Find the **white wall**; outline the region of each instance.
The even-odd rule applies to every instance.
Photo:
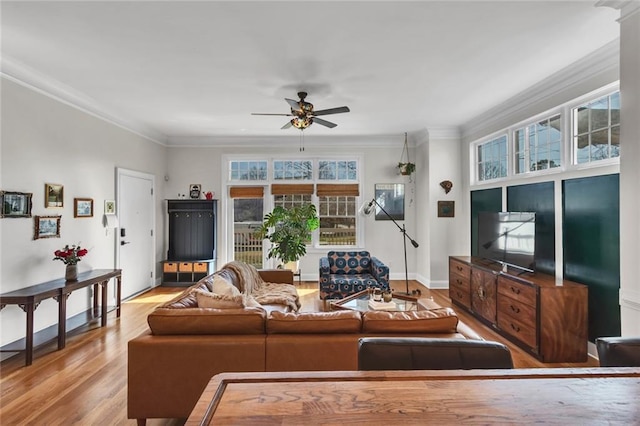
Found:
[[[464,255],[468,253],[468,247],[465,243],[468,232],[465,225],[469,223],[470,219],[469,211],[462,202],[465,196],[462,179],[460,142],[457,137],[438,138],[435,134],[429,137],[428,150],[429,177],[428,188],[428,205],[425,211],[430,230],[423,240],[430,245],[430,256],[428,260],[430,265],[429,288],[448,288],[448,257],[454,255]],[[455,205],[455,214],[454,218],[444,217],[438,217],[438,201],[453,201]],[[453,187],[447,195],[439,183],[447,179],[453,183]]]
[[[156,175],[156,183],[162,192],[166,167],[166,149],[157,144],[2,77],[0,81],[1,93],[0,190],[33,193],[32,215],[61,215],[61,237],[33,240],[34,218],[0,218],[0,292],[6,292],[65,276],[62,261],[53,261],[53,252],[67,244],[81,244],[91,250],[78,265],[80,271],[97,268],[115,268],[115,236],[113,230],[107,234],[102,225],[103,204],[105,199],[115,199],[115,167],[122,167]],[[0,311],[1,346],[25,336],[25,313],[18,307],[11,304]],[[35,312],[35,331],[57,323],[57,303],[53,300],[44,300]],[[55,209],[44,207],[44,183],[64,184],[64,207]],[[90,307],[89,290],[85,289],[73,292],[67,303],[68,317]],[[75,197],[94,199],[94,216],[90,218],[73,218],[73,201]],[[157,240],[156,256],[161,259],[162,237]],[[158,206],[157,223],[162,223],[162,209]]]
[[[640,83],[640,8],[636,3],[634,11],[622,9],[620,58],[621,114],[621,149],[622,155],[620,165],[620,224],[622,232],[620,236],[621,280],[620,300],[621,304],[622,336],[640,336],[640,261],[640,225],[638,221],[638,212],[640,208],[640,200],[638,184],[640,180],[640,169],[638,165],[640,158]],[[627,7],[632,8],[630,3]]]
[[[362,159],[364,177],[362,186],[361,201],[373,199],[374,195],[374,184],[379,183],[405,183],[405,224],[408,234],[415,239],[417,235],[415,212],[418,200],[427,189],[415,186],[408,178],[398,175],[396,166],[402,153],[403,135],[384,137],[377,137],[369,144],[347,138],[338,140],[334,138],[327,142],[307,137],[304,153],[299,153],[297,138],[291,139],[291,145],[281,144],[277,146],[267,143],[250,147],[229,146],[221,148],[170,148],[168,158],[168,172],[169,178],[163,198],[175,198],[178,193],[185,193],[190,183],[201,183],[203,190],[215,191],[215,198],[220,200],[219,211],[218,267],[222,266],[231,256],[226,249],[223,221],[226,219],[228,208],[226,197],[226,181],[222,175],[224,155],[251,155],[258,159],[268,159],[278,155],[308,157],[331,155],[326,152],[358,156]],[[392,279],[404,279],[404,263],[402,234],[391,221],[375,221],[373,217],[367,217],[362,220],[365,231],[364,247],[389,266]],[[327,253],[327,249],[311,249],[301,261],[302,280],[317,280],[319,258]],[[409,243],[407,248],[408,268],[411,278],[415,278],[416,264],[416,257],[429,246],[425,240],[417,250]],[[418,163],[418,175],[422,172]],[[165,254],[168,243],[165,238]],[[411,155],[416,151],[412,146]]]

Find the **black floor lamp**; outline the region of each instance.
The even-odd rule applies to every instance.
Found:
[[[406,244],[407,238],[416,249],[420,246],[417,242],[407,235],[404,224],[401,227],[392,216],[385,210],[383,206],[378,203],[374,197],[370,202],[366,202],[361,206],[360,211],[362,215],[368,216],[375,210],[375,206],[379,207],[384,214],[395,224],[403,235],[404,255],[405,276],[405,280],[406,290],[404,294],[408,295],[412,294],[409,291],[408,275],[407,256],[407,246]]]

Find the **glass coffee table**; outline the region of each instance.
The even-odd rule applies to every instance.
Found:
[[[363,312],[372,310],[369,305],[370,295],[369,290],[365,290],[342,299],[330,302],[330,310],[354,310]],[[392,302],[395,304],[395,308],[380,309],[386,311],[415,311],[419,310],[418,299],[414,297],[396,293],[392,293]]]

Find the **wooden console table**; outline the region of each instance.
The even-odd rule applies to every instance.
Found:
[[[607,368],[573,369],[546,369],[431,371],[409,371],[240,373],[224,373],[216,375],[208,384],[186,423],[187,426],[222,424],[406,424],[509,424],[532,423],[567,424],[637,424],[640,404],[636,398],[640,393],[640,368]]]
[[[107,326],[107,287],[110,279],[116,278],[116,315],[120,318],[121,304],[121,269],[100,269],[79,273],[77,281],[67,281],[63,278],[54,280],[6,293],[0,294],[0,310],[9,305],[18,305],[26,312],[25,365],[31,365],[33,358],[34,311],[43,300],[52,298],[58,302],[58,350],[63,349],[66,344],[66,300],[73,291],[83,288],[93,286],[93,308],[94,316],[98,311],[98,289],[101,293],[101,327]]]

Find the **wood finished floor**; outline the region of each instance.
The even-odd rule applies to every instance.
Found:
[[[55,341],[35,349],[33,366],[23,367],[24,359],[22,354],[0,363],[0,425],[135,425],[136,421],[127,419],[126,399],[127,387],[127,342],[147,330],[146,316],[158,305],[171,298],[183,289],[159,287],[123,303],[121,319],[117,319],[114,312],[109,314],[107,327],[101,328],[95,324],[89,329],[68,334],[66,349],[57,352]],[[460,319],[485,339],[503,342],[511,348],[515,368],[561,367],[576,367],[597,366],[597,360],[591,359],[585,363],[543,364],[461,310],[455,309]],[[319,300],[316,281],[297,284],[302,303],[302,312],[323,311],[323,303]],[[413,280],[410,284],[410,290],[418,288],[422,290],[422,297],[433,297],[434,301],[443,306],[452,306],[446,290],[428,290]],[[182,425],[185,420],[175,419],[149,419],[147,425]],[[399,289],[405,285],[403,281],[393,282],[392,286]]]

